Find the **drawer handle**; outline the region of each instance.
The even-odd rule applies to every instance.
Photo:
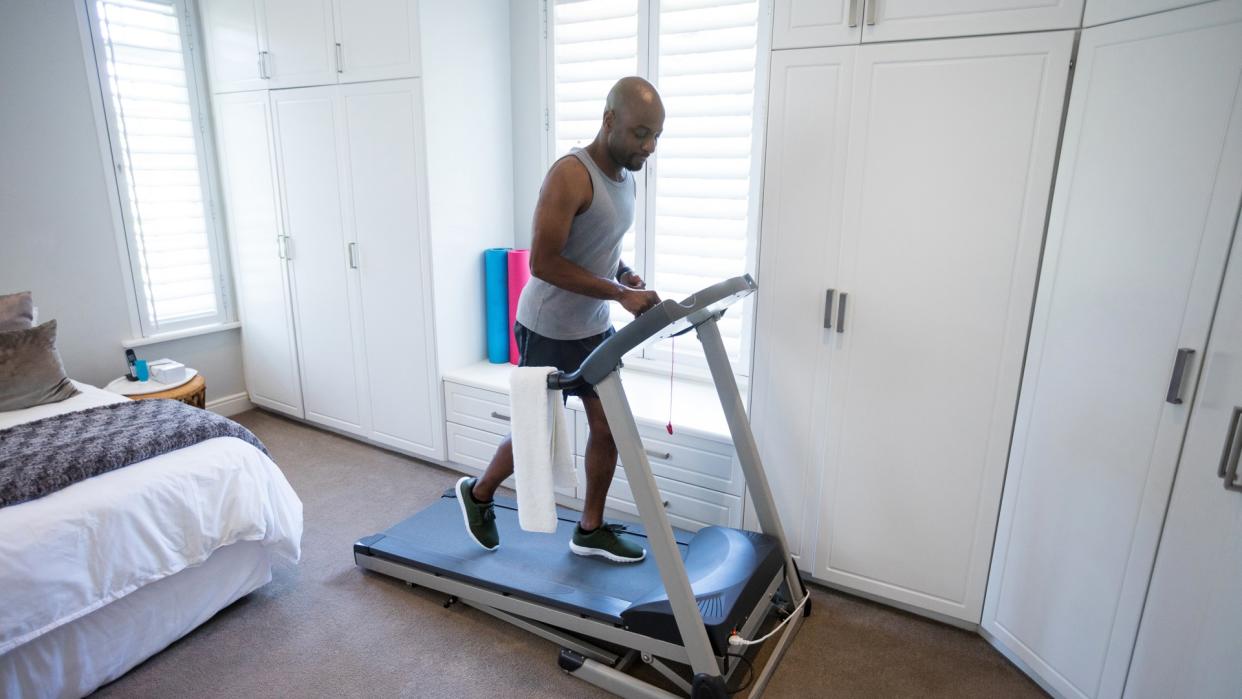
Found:
[[[511,418],[508,416],[495,411],[491,411],[491,417],[495,419],[502,420],[508,422]]]
[[[670,505],[670,503],[667,499],[662,502],[663,507],[667,509]]]
[[[645,453],[649,456],[655,458],[663,460],[671,460],[671,453],[665,452],[660,452],[650,449],[644,449]]]

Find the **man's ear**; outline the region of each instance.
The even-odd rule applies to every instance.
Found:
[[[615,110],[606,110],[604,113],[602,122],[605,132],[609,132],[613,129],[615,118]]]

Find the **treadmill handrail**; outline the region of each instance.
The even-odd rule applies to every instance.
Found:
[[[712,317],[719,317],[729,305],[757,291],[757,284],[749,273],[710,285],[680,302],[666,299],[657,304],[596,347],[575,371],[567,374],[561,371],[548,374],[547,385],[550,390],[565,390],[598,383],[621,364],[622,357],[635,348],[661,337],[679,334],[695,327]],[[685,325],[670,332],[665,331],[680,322]]]

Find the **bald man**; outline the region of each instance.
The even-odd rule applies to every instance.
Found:
[[[660,302],[658,297],[620,258],[622,238],[634,221],[636,187],[633,173],[639,171],[656,148],[666,113],[656,89],[642,78],[630,77],[618,81],[609,92],[600,128],[594,140],[584,148],[576,148],[552,165],[543,183],[535,211],[531,258],[532,277],[520,296],[515,327],[521,366],[552,366],[566,372],[575,371],[592,350],[613,333],[607,301],[616,301],[635,317]],[[590,428],[585,457],[587,483],[583,512],[569,547],[574,554],[600,557],[620,563],[641,561],[647,552],[623,532],[623,527],[603,523],[604,503],[617,463],[617,450],[598,396],[591,385],[565,392],[582,398]],[[468,532],[481,547],[493,551],[500,545],[491,498],[501,482],[513,473],[513,452],[510,438],[504,439],[481,478],[464,477],[457,482],[457,494]]]

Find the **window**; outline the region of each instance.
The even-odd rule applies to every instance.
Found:
[[[141,332],[146,336],[221,323],[230,320],[221,255],[220,237],[211,216],[208,163],[200,93],[189,37],[189,13],[181,0],[86,0],[118,189]]]
[[[760,0],[554,0],[548,19],[553,80],[550,108],[555,160],[574,146],[586,146],[599,129],[606,93],[619,77],[639,74],[657,85],[667,110],[665,129],[656,152],[639,178],[639,199],[635,225],[626,238],[623,256],[663,297],[679,299],[711,283],[752,270],[757,206],[757,131],[754,118],[758,75]],[[725,315],[720,328],[736,372],[747,373],[749,303]],[[684,359],[702,365],[701,345],[691,340],[676,347],[678,366]],[[643,359],[668,362],[668,341],[646,348]],[[629,315],[614,303],[614,324],[627,323]]]

